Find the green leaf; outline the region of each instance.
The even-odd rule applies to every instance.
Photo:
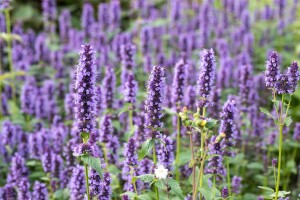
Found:
[[[142,147],[139,153],[138,158],[140,160],[144,158],[154,146],[155,144],[155,140],[151,139],[149,139],[145,141],[142,145]]]
[[[289,94],[283,94],[284,100],[288,101],[289,103],[291,100],[291,95]]]
[[[209,119],[205,125],[206,128],[210,129],[214,127],[215,127],[216,123],[217,125],[218,120],[213,119]]]
[[[291,117],[292,116],[289,116],[284,119],[284,123],[286,126],[290,126],[290,125],[293,121]]]
[[[101,162],[99,158],[97,158],[87,155],[84,155],[80,156],[81,160],[86,164],[87,164],[93,168],[93,169],[97,171],[101,178],[103,178],[102,175],[102,171]]]
[[[168,180],[168,184],[171,189],[171,192],[174,192],[176,195],[178,197],[182,200],[184,200],[184,197],[183,192],[178,182],[175,180],[171,178],[169,179]]]
[[[253,163],[248,164],[247,168],[250,169],[263,170],[263,168],[264,168],[262,164],[257,162],[253,162]]]
[[[159,189],[161,190],[165,190],[166,189],[165,182],[164,184],[163,180],[157,180],[154,185]]]
[[[143,175],[137,176],[137,178],[141,180],[141,181],[146,183],[151,182],[153,181],[155,177],[154,176],[153,174],[145,174]]]
[[[260,111],[273,119],[275,118],[272,116],[272,115],[266,108],[260,107],[260,109],[259,107]]]
[[[278,197],[284,197],[292,192],[288,191],[290,192],[284,191],[279,191],[278,193]],[[268,196],[272,197],[275,197],[276,196],[276,192],[275,192],[270,195]]]
[[[275,191],[271,188],[263,186],[259,186],[257,187],[263,190],[274,192]]]
[[[131,199],[134,199],[136,197],[136,193],[128,191],[122,194],[121,195],[121,196],[126,195]]]
[[[69,199],[69,191],[67,188],[65,189],[56,190],[54,194],[53,195],[54,199],[61,200],[65,200]]]

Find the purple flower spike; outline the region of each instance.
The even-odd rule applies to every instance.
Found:
[[[225,147],[229,148],[235,145],[236,140],[237,136],[238,133],[237,133],[235,121],[236,120],[237,110],[235,100],[226,100],[228,101],[224,104],[223,109],[221,113],[221,123],[219,132],[225,134],[225,140],[222,140],[222,144]],[[226,155],[230,155],[230,151],[231,150],[227,149]]]
[[[207,173],[214,174],[222,175],[222,176],[226,175],[226,172],[223,164],[222,147],[220,142],[218,141],[216,141],[216,136],[213,136],[212,135],[210,143],[211,142],[209,149],[209,155],[217,155],[217,156],[210,158],[207,167]]]
[[[298,64],[297,62],[293,62],[289,68],[288,67],[287,74],[288,78],[290,86],[291,86],[291,88],[289,92],[289,94],[291,94],[295,92],[299,79],[299,69]]]
[[[227,187],[223,187],[222,190],[222,198],[227,198],[229,195],[229,191]]]
[[[128,73],[133,70],[135,64],[134,61],[134,56],[136,49],[135,51],[135,46],[131,44],[123,44],[125,45],[121,45],[120,50],[121,60],[122,66],[122,70],[121,79],[122,83],[125,83],[127,81]]]
[[[85,185],[84,171],[83,167],[79,166],[76,166],[73,170],[72,179],[71,177],[70,184],[70,199],[75,200],[80,200],[84,199],[85,194],[86,190]]]
[[[33,197],[37,198],[36,199],[42,200],[46,200],[50,197],[48,197],[48,193],[46,184],[38,182],[39,181],[36,181],[33,188]]]
[[[35,105],[34,101],[36,97],[37,93],[37,90],[35,80],[34,78],[28,78],[23,86],[21,96],[21,108],[22,112],[27,114],[32,115],[35,113]]]
[[[83,7],[83,10],[81,18],[81,26],[83,30],[86,37],[89,38],[90,36],[90,27],[94,22],[95,21],[94,17],[94,13],[93,6],[89,3],[85,3]]]
[[[184,99],[184,93],[187,81],[187,69],[188,65],[185,63],[183,59],[181,59],[175,66],[175,72],[173,80],[172,89],[172,101],[174,105],[180,109],[182,103]]]
[[[79,134],[83,132],[87,133],[91,133],[95,126],[95,99],[94,101],[95,95],[95,75],[94,56],[94,52],[91,45],[87,44],[82,46],[82,50],[80,53],[80,58],[79,63],[77,66],[77,71],[76,76],[77,74],[75,85],[75,107],[74,111],[75,113],[76,125],[75,129]]]
[[[27,178],[21,178],[21,179],[18,185],[18,200],[24,200],[31,199],[30,184]]]
[[[147,97],[145,103],[145,116],[146,118],[145,127],[148,128],[147,133],[148,137],[151,138],[156,138],[158,135],[157,131],[152,131],[151,128],[158,129],[163,127],[163,123],[161,121],[162,116],[163,118],[162,109],[162,105],[164,101],[165,97],[164,89],[165,87],[165,81],[164,68],[159,66],[153,66],[149,80],[147,88]]]
[[[78,145],[74,148],[73,153],[74,156],[77,157],[84,155],[89,155],[94,156],[95,154],[95,150],[93,146],[87,143],[82,143]]]
[[[7,183],[10,183],[18,185],[21,178],[24,177],[24,178],[27,177],[28,173],[28,169],[26,168],[25,161],[22,157],[17,154],[14,154],[16,155],[12,158],[10,170],[7,179]]]
[[[295,125],[293,138],[294,140],[299,142],[300,140],[300,122],[297,122]]]
[[[1,193],[0,194],[0,199],[7,200],[13,200],[17,199],[17,193],[14,188],[14,185],[12,184],[6,184],[3,188]]]
[[[0,3],[0,11],[3,10],[4,10],[10,7],[11,1],[13,0],[2,0]]]
[[[112,193],[110,183],[111,185],[111,177],[109,173],[108,172],[104,172],[106,173],[103,173],[103,179],[100,184],[100,191],[101,191],[98,197],[98,200],[109,200],[111,199],[111,195]]]
[[[241,185],[242,177],[236,176],[235,175],[232,179],[232,180],[231,184],[233,193],[238,194],[239,194],[241,189]]]
[[[198,92],[201,98],[201,102],[200,100],[199,105],[201,107],[206,107],[208,106],[207,99],[210,94],[211,91],[214,83],[216,72],[216,66],[214,52],[212,49],[208,50],[204,49],[202,53],[201,59],[200,76],[199,74],[198,85]]]
[[[109,142],[109,138],[113,135],[113,130],[112,121],[110,115],[105,115],[102,120],[101,122],[100,129],[100,142],[107,143]]]
[[[108,67],[102,84],[103,86],[103,98],[104,104],[106,109],[111,109],[113,108],[114,100],[115,85],[116,79],[114,71],[112,67]]]
[[[167,169],[171,171],[172,170],[172,166],[174,159],[174,142],[171,138],[164,135],[162,139],[163,140],[165,144],[161,144],[159,149],[157,151],[159,163],[166,167]]]
[[[101,180],[101,179],[97,171],[91,168],[91,170],[89,172],[89,180],[90,196],[93,197],[97,196],[101,191],[100,189],[102,188],[100,188],[101,182],[100,184]]]
[[[125,101],[128,103],[134,104],[136,101],[136,97],[138,88],[138,84],[136,80],[135,79],[133,74],[129,74],[127,78],[127,80],[125,86],[124,97],[125,95]]]
[[[290,81],[289,82],[289,77],[287,75],[283,74],[280,74],[278,78],[276,83],[275,84],[276,93],[279,94],[292,94],[293,90],[293,88]]]
[[[272,52],[269,57],[266,63],[265,79],[266,85],[269,88],[274,88],[277,80],[279,76],[280,72],[279,71],[279,58],[277,52]]]

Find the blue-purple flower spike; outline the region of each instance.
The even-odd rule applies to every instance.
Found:
[[[96,78],[95,75],[94,56],[94,52],[90,44],[82,45],[82,49],[80,53],[80,58],[78,66],[77,64],[77,69],[75,87],[75,107],[74,111],[75,113],[76,125],[75,129],[79,134],[83,132],[87,133],[91,133],[95,126],[95,108],[96,110],[95,103],[95,82]]]
[[[165,97],[164,89],[165,87],[165,81],[164,68],[159,66],[153,66],[149,80],[147,88],[147,97],[145,103],[145,119],[146,117],[145,127],[148,128],[147,133],[148,137],[151,138],[156,138],[158,133],[156,132],[158,131],[154,131],[151,129],[156,129],[164,127],[163,126],[163,122],[161,122],[161,118],[163,117],[162,110],[162,105],[164,101]]]
[[[187,81],[187,69],[188,65],[185,63],[183,59],[180,60],[180,61],[176,63],[175,68],[175,73],[173,78],[172,91],[172,101],[174,105],[180,109],[182,102],[183,104],[184,97],[184,93]]]
[[[98,200],[109,200],[111,199],[111,195],[112,193],[110,183],[111,185],[111,177],[109,173],[108,172],[104,172],[103,175],[103,179],[100,184],[100,191],[101,191],[98,197]]]
[[[265,79],[266,85],[269,88],[274,88],[278,78],[279,78],[280,71],[279,66],[279,58],[277,52],[272,52],[269,57],[266,63]]]
[[[136,97],[138,88],[138,84],[136,80],[135,79],[133,74],[129,74],[127,78],[127,80],[125,84],[125,89],[124,93],[125,98],[125,102],[133,104],[136,102]]]
[[[38,182],[39,181],[36,181],[33,188],[33,194],[32,192],[33,197],[36,197],[34,198],[42,200],[46,200],[50,197],[48,197],[48,192],[46,184]]]
[[[73,171],[72,177],[70,181],[70,199],[76,200],[80,200],[84,199],[84,196],[86,191],[85,184],[84,171],[83,167],[79,166],[76,166]]]
[[[289,83],[291,87],[289,91],[290,94],[294,93],[297,87],[297,86],[299,79],[299,69],[298,64],[297,62],[293,62],[289,68],[288,67],[287,74],[289,82]]]
[[[214,82],[216,74],[216,66],[214,52],[211,48],[210,50],[204,49],[201,56],[201,61],[200,72],[198,80],[198,94],[200,95],[201,99],[199,103],[199,107],[207,107],[208,105],[207,99],[209,96],[211,92]]]

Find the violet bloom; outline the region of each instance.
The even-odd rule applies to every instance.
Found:
[[[44,20],[47,30],[53,33],[55,32],[55,27],[54,23],[56,19],[57,11],[56,4],[56,0],[44,0],[42,1],[43,19]]]
[[[17,192],[16,192],[13,184],[6,184],[3,188],[1,193],[0,191],[0,199],[7,200],[13,200],[17,199]]]
[[[275,158],[273,159],[272,160],[272,166],[275,168],[277,165],[277,159]]]
[[[221,120],[220,130],[219,131],[220,133],[224,133],[226,135],[224,140],[222,140],[222,145],[224,145],[224,147],[229,148],[235,145],[237,137],[238,137],[238,133],[236,129],[236,122],[235,122],[237,114],[237,110],[235,100],[227,100],[224,105],[220,116]],[[226,155],[230,155],[230,151],[228,148],[227,151],[225,154]]]
[[[128,76],[128,75],[131,71],[132,72],[135,65],[134,60],[135,50],[136,52],[135,46],[131,44],[123,44],[122,46],[121,44],[120,50],[122,70],[121,77],[121,81],[124,85],[127,80]]]
[[[47,200],[49,198],[48,193],[47,187],[46,184],[38,182],[39,181],[36,181],[33,188],[33,194],[32,192],[33,197],[37,198],[35,199],[43,200]]]
[[[85,3],[83,7],[83,9],[81,19],[81,25],[82,29],[84,32],[86,38],[89,38],[90,36],[90,28],[91,24],[93,24],[95,20],[94,17],[94,13],[93,6],[89,3]]]
[[[77,143],[76,141],[77,139],[75,138],[73,138],[69,140],[63,148],[63,157],[64,157],[66,162],[66,166],[74,166],[75,162],[76,161],[74,156],[73,155],[73,149],[76,143]]]
[[[288,78],[290,86],[291,86],[291,89],[287,92],[290,94],[294,93],[296,89],[299,79],[299,71],[298,64],[297,62],[293,62],[289,68],[288,67],[287,74]]]
[[[195,108],[196,104],[196,92],[195,87],[194,87],[191,85],[190,85],[186,88],[185,101],[185,106],[187,106],[189,110],[193,110]]]
[[[208,161],[207,170],[206,168],[207,173],[212,174],[222,175],[222,176],[226,175],[226,172],[223,164],[222,147],[220,141],[216,141],[217,137],[216,136],[212,136],[210,142],[209,150],[208,154],[211,155],[218,155],[209,159]]]
[[[236,176],[235,175],[232,179],[231,185],[232,187],[232,192],[236,194],[238,194],[242,191],[240,191],[241,189],[241,185],[242,177]]]
[[[30,184],[30,183],[27,178],[21,178],[21,180],[19,182],[18,186],[18,190],[17,194],[18,198],[16,199],[21,200],[27,200],[31,199]]]
[[[207,98],[208,98],[213,86],[215,78],[216,70],[216,66],[214,53],[213,49],[209,50],[204,49],[202,53],[201,60],[201,64],[199,77],[198,82],[198,92],[201,98],[201,102],[200,100],[199,105],[201,107],[207,107],[208,105]]]
[[[109,163],[113,164],[117,164],[118,158],[119,158],[118,155],[118,150],[120,147],[119,138],[117,136],[113,136],[111,135],[107,144],[106,145],[107,151],[108,149],[107,155]]]
[[[259,200],[263,200],[265,199],[261,196],[260,196],[256,199]]]
[[[140,35],[142,46],[142,52],[144,56],[150,52],[150,47],[151,47],[150,43],[153,36],[153,33],[151,28],[146,26],[141,29],[141,35]]]
[[[276,93],[279,94],[293,94],[291,93],[295,91],[294,90],[292,86],[292,84],[289,80],[289,77],[287,76],[288,75],[283,74],[279,75],[276,83],[275,84]]]
[[[96,116],[99,116],[101,114],[102,108],[103,99],[102,98],[102,91],[101,86],[97,86],[96,88],[95,97],[96,105],[97,113],[96,111]]]
[[[134,104],[136,101],[136,97],[138,89],[138,84],[136,80],[135,79],[133,74],[129,74],[127,78],[127,80],[125,84],[125,88],[124,95],[125,102],[132,104]]]
[[[150,77],[149,78],[147,89],[147,97],[145,103],[145,118],[146,116],[145,128],[147,128],[147,134],[148,138],[156,138],[159,134],[156,130],[163,127],[163,122],[161,122],[161,118],[163,117],[162,110],[162,105],[164,101],[165,97],[164,89],[165,87],[165,83],[164,68],[159,66],[153,66]]]
[[[102,120],[100,126],[100,131],[99,136],[100,142],[104,143],[108,143],[109,142],[109,138],[113,135],[113,127],[111,117],[110,115],[105,115]]]
[[[227,187],[223,187],[222,190],[222,198],[227,198],[229,195],[229,191]]]
[[[75,200],[81,200],[85,198],[85,196],[84,198],[86,192],[85,183],[84,171],[83,167],[79,166],[76,166],[73,170],[72,179],[71,177],[70,184],[70,199]]]
[[[184,93],[187,81],[187,69],[188,65],[185,63],[183,59],[180,60],[180,61],[176,63],[175,68],[175,73],[173,78],[172,89],[172,101],[175,107],[180,108],[182,105],[184,98]]]
[[[134,186],[133,188],[132,180],[133,176],[134,176],[138,175],[137,169],[136,167],[138,163],[138,160],[136,152],[137,148],[135,143],[136,143],[134,139],[132,138],[131,137],[126,145],[125,143],[124,154],[125,159],[124,161],[124,165],[122,171],[122,179],[126,181],[124,185],[124,190],[127,191],[134,191]]]
[[[113,31],[118,28],[119,28],[120,24],[121,16],[121,9],[119,0],[112,0],[110,4],[108,13],[110,14],[109,16],[110,22],[110,26],[112,30]]]
[[[44,172],[49,173],[51,172],[52,156],[54,156],[54,153],[49,149],[48,148],[44,154],[43,154],[41,158],[42,164],[42,165]]]
[[[18,185],[21,178],[23,177],[27,177],[28,175],[28,170],[25,164],[25,162],[24,158],[23,158],[17,154],[15,154],[12,159],[10,169],[7,178],[7,183],[11,183],[17,185]]]
[[[90,194],[91,198],[96,196],[101,192],[100,187],[101,183],[101,179],[97,171],[91,168],[89,172],[89,182]]]
[[[95,156],[96,152],[94,146],[93,146],[88,143],[82,143],[78,145],[73,149],[73,155],[76,157],[83,156],[81,155],[86,155]]]
[[[293,138],[295,141],[300,141],[300,122],[297,122],[295,125],[294,131]]]
[[[109,6],[108,3],[99,3],[98,8],[98,22],[100,26],[100,27],[102,30],[106,30],[107,26],[108,28],[109,22],[109,13],[106,11],[110,8],[107,7]]]
[[[101,191],[98,197],[98,200],[110,200],[111,198],[111,196],[112,192],[111,187],[110,185],[112,180],[110,175],[109,172],[104,172],[103,175],[103,179],[100,184],[100,191]]]
[[[82,46],[82,50],[80,53],[80,58],[79,63],[77,66],[77,74],[75,85],[75,106],[74,111],[75,113],[76,125],[75,129],[79,134],[83,132],[91,134],[94,129],[95,125],[95,79],[94,53],[91,45],[87,44]]]
[[[104,104],[106,109],[113,109],[114,100],[115,86],[116,79],[115,74],[113,68],[109,66],[106,70],[106,74],[103,80],[102,86],[103,90],[103,104]]]
[[[277,52],[272,52],[269,57],[266,63],[265,79],[266,85],[269,88],[274,88],[277,80],[278,80],[280,72],[279,71],[279,58]]]
[[[163,134],[162,139],[164,143],[165,144],[161,144],[157,150],[157,154],[159,163],[161,164],[165,167],[170,171],[172,170],[172,167],[174,159],[174,144],[175,144],[173,140],[165,135],[164,136]]]
[[[2,127],[1,134],[3,137],[2,141],[1,142],[4,146],[7,145],[11,146],[12,148],[15,144],[16,146],[17,135],[16,126],[10,121],[6,120],[2,122]]]
[[[239,95],[243,103],[246,104],[249,102],[249,95],[250,91],[253,86],[252,75],[252,66],[249,64],[245,64],[240,67],[238,75],[239,75]]]
[[[69,39],[69,32],[72,26],[71,23],[71,15],[69,10],[68,9],[64,9],[60,15],[59,18],[59,28],[60,40],[64,43],[66,43]]]

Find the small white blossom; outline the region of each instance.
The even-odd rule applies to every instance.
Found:
[[[168,175],[168,169],[167,169],[162,165],[158,165],[154,172],[155,173],[155,177],[159,179],[166,179]]]

